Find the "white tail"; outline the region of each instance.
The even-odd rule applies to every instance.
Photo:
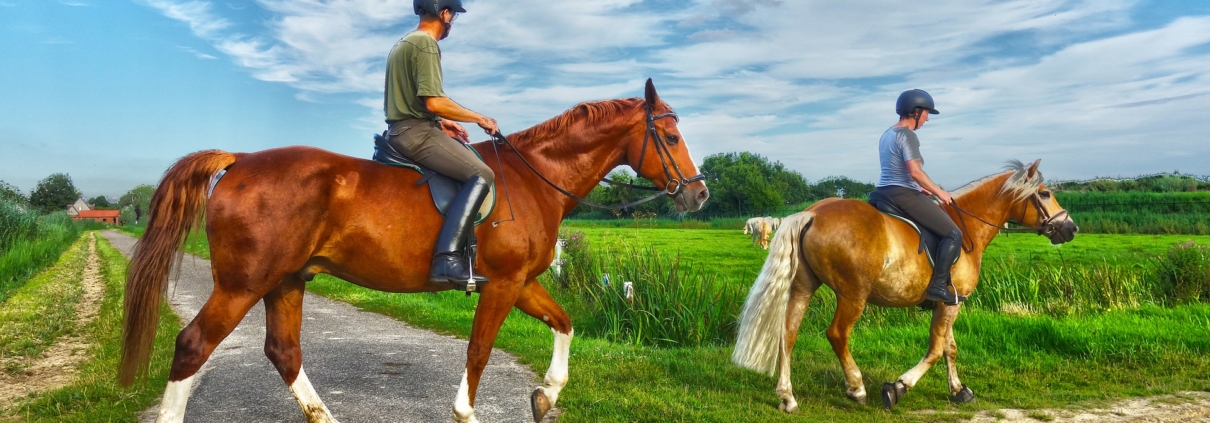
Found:
[[[786,316],[791,284],[799,264],[797,251],[800,233],[804,227],[810,224],[814,217],[813,212],[801,212],[785,218],[773,238],[766,261],[747,297],[744,307],[739,317],[739,327],[736,346],[732,355],[732,362],[742,367],[772,375],[777,365],[781,344],[785,338]]]

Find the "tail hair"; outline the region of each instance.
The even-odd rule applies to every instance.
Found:
[[[804,211],[784,218],[769,247],[769,253],[760,273],[751,289],[739,318],[739,328],[736,346],[731,357],[732,362],[742,367],[772,375],[777,366],[780,349],[785,338],[786,316],[791,284],[799,265],[798,249],[801,235],[814,219],[814,212]]]

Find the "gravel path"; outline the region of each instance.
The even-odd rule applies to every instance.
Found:
[[[312,383],[335,417],[345,423],[372,422],[451,422],[451,410],[465,366],[467,341],[414,328],[402,322],[311,294],[305,297],[302,333],[303,366]],[[262,352],[265,333],[263,302],[258,304],[211,356],[196,380],[187,410],[186,422],[305,422],[303,414],[279,375]],[[494,350],[481,382],[475,415],[483,422],[532,422],[528,400],[531,390],[538,386],[538,376],[507,353]],[[169,301],[174,311],[188,323],[209,297],[213,283],[209,261],[188,255],[183,262],[179,281],[169,287]],[[129,258],[135,239],[111,230],[102,234]]]

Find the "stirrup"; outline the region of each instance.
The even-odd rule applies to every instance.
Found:
[[[946,286],[947,294],[953,295],[955,301],[953,302],[946,301],[946,298],[942,298],[930,292],[931,283],[929,288],[926,288],[925,297],[926,301],[932,301],[940,303],[943,303],[948,306],[955,306],[967,300],[967,297],[959,295],[955,285],[951,282],[953,281],[947,279]]]

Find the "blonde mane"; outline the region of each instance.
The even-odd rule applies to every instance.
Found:
[[[992,180],[1009,173],[1011,173],[999,192],[1008,193],[1014,196],[1014,200],[1021,200],[1037,192],[1044,180],[1040,170],[1032,178],[1028,177],[1028,166],[1017,160],[1009,160],[1006,165],[1003,172],[990,175],[971,182],[953,191],[952,196],[959,198],[981,187]]]

